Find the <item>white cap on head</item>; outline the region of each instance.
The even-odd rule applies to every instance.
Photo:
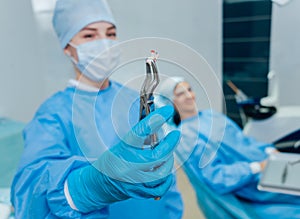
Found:
[[[157,96],[155,99],[156,106],[160,107],[166,105],[172,105],[172,103],[174,95],[174,91],[176,87],[179,83],[183,82],[186,80],[182,77],[169,77],[161,83],[160,84],[157,90]]]

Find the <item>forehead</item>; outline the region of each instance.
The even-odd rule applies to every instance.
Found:
[[[185,91],[189,88],[190,88],[190,84],[189,83],[184,81],[185,82],[182,82],[178,83],[176,87],[175,88],[174,93],[179,93]]]

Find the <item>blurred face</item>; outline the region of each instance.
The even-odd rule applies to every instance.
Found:
[[[117,40],[116,39],[116,27],[113,25],[107,22],[96,22],[91,24],[90,24],[85,27],[74,36],[70,42],[71,44],[76,46],[85,43],[96,40],[105,39]],[[69,45],[67,45],[67,46],[64,50],[65,53],[72,56],[76,61],[78,61],[78,57],[76,52],[76,48],[73,47]]]
[[[197,108],[195,100],[195,94],[192,89],[188,82],[180,82],[175,88],[174,93],[174,97],[173,101],[176,109],[180,115],[182,120],[188,117],[193,116],[197,113]]]

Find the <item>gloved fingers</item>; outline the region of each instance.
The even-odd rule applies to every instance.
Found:
[[[174,157],[170,154],[163,159],[148,163],[141,164],[137,164],[136,167],[137,168],[134,173],[132,171],[130,175],[132,182],[139,183],[145,183],[156,182],[162,180],[166,177],[170,175],[172,172],[174,164]]]
[[[169,189],[173,182],[174,175],[169,175],[163,179],[151,182],[152,183],[144,183],[142,189],[143,192],[148,195],[148,198],[162,197]]]
[[[169,189],[173,182],[174,175],[170,175],[161,180],[149,183],[143,183],[133,184],[129,183],[121,184],[122,190],[127,196],[138,199],[152,198],[159,197],[163,196]]]
[[[177,145],[178,145],[180,138],[180,132],[176,130],[173,131],[171,131],[152,151],[152,159],[157,160],[163,159],[165,157],[169,155],[175,151]]]
[[[166,177],[171,174],[173,169],[174,163],[174,158],[171,153],[168,157],[167,155],[164,160],[159,160],[155,162],[151,163],[151,165],[148,165],[147,169],[144,169],[143,172],[147,177],[144,181],[144,182],[148,182],[160,180]]]
[[[121,159],[128,162],[133,163],[140,164],[145,163],[147,166],[147,163],[154,162],[160,162],[160,160],[171,154],[175,149],[179,141],[180,137],[180,132],[176,130],[170,132],[165,138],[161,140],[159,144],[153,149],[135,150],[131,147],[126,146],[120,151],[119,147],[116,152],[114,148],[111,149],[112,154],[113,153]]]
[[[174,162],[174,158],[172,153],[162,159],[151,162],[134,163],[123,159],[112,154],[106,154],[109,156],[103,156],[102,159],[97,160],[94,164],[97,169],[105,175],[113,179],[124,182],[131,183],[142,183],[149,182],[161,179],[169,175],[172,171]]]
[[[159,128],[173,115],[174,111],[174,110],[172,106],[166,106],[161,108],[160,108],[151,113],[146,117],[134,126],[132,130],[124,137],[123,142],[128,145],[135,147],[141,148],[142,147],[147,136],[158,131]]]

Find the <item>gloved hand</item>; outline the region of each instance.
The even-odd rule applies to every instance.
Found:
[[[125,136],[121,142],[114,146],[109,150],[103,153],[94,164],[71,172],[67,179],[68,190],[74,204],[79,211],[84,213],[100,209],[109,204],[118,201],[127,199],[132,197],[137,198],[146,198],[159,197],[165,194],[171,185],[173,180],[171,172],[173,167],[173,152],[179,140],[180,134],[177,130],[170,133],[153,149],[142,149],[145,140],[147,136],[158,131],[158,129],[173,115],[173,107],[167,106],[154,111],[141,121]]]

